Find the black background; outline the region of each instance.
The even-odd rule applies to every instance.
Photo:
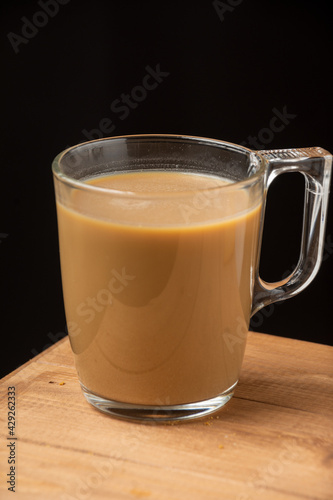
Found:
[[[155,2],[90,0],[62,0],[62,6],[54,0],[1,2],[2,126],[0,257],[1,275],[1,375],[15,368],[66,334],[62,296],[51,162],[60,151],[87,138],[110,135],[100,131],[105,118],[111,120],[114,127],[111,135],[145,133],[172,133],[204,136],[240,143],[252,136],[263,138],[262,149],[317,146],[333,151],[330,115],[332,87],[330,66],[332,50],[330,3],[326,1],[287,0],[283,1],[224,0],[229,9],[218,8],[210,1]],[[333,208],[330,204],[323,263],[315,281],[297,297],[263,310],[252,319],[252,328],[258,331],[333,345],[331,332],[333,256]],[[268,280],[277,280],[297,263],[301,231],[303,183],[301,174],[286,174],[272,185],[268,201],[261,265],[262,276]],[[110,109],[112,103],[142,83],[147,66],[165,73],[162,80],[125,118]],[[271,134],[263,132],[274,115],[274,109],[294,115],[281,131]],[[40,15],[44,3],[54,13]],[[24,28],[28,20],[40,26]]]

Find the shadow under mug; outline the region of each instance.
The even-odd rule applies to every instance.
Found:
[[[134,135],[96,140],[75,146],[59,154],[53,164],[58,220],[62,280],[68,332],[83,393],[89,402],[102,411],[121,418],[153,421],[187,420],[207,415],[221,408],[232,396],[240,373],[251,316],[265,305],[291,297],[305,288],[316,275],[322,257],[332,158],[331,154],[319,147],[265,151],[252,151],[244,147],[218,140],[180,135]],[[300,171],[305,179],[303,231],[299,262],[292,274],[280,282],[268,283],[261,279],[258,272],[262,230],[267,189],[275,177],[282,173]]]

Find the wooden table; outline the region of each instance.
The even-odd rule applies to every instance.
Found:
[[[6,377],[1,382],[0,498],[35,500],[140,499],[157,500],[230,499],[240,500],[333,499],[333,347],[260,334],[250,333],[240,381],[233,399],[215,416],[194,422],[174,425],[149,425],[128,422],[112,418],[96,410],[85,401],[78,383],[68,339],[63,340]],[[7,398],[8,387],[14,387],[16,407],[14,437],[9,436],[7,426],[8,417]],[[15,459],[15,493],[8,491],[4,476],[11,471],[7,460],[11,449]]]

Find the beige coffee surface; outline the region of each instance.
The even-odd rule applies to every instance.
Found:
[[[74,192],[70,210],[57,203],[61,261],[65,306],[71,342],[80,381],[90,390],[103,397],[116,401],[141,404],[182,404],[215,397],[237,382],[241,366],[250,316],[261,210],[260,204],[253,205],[246,192],[234,192],[227,188],[223,202],[223,182],[214,177],[190,174],[155,172],[140,172],[99,178],[88,182],[96,186],[129,191],[129,201],[125,209],[122,198],[114,192],[115,204],[110,202],[111,195]],[[133,191],[141,193],[142,198],[131,196]],[[153,194],[147,203],[146,190]]]

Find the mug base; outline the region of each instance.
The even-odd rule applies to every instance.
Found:
[[[232,398],[237,382],[222,393],[215,397],[204,401],[174,405],[145,405],[125,403],[115,401],[103,398],[92,392],[81,383],[81,387],[86,400],[97,409],[111,416],[126,420],[143,422],[148,423],[157,423],[180,422],[192,420],[208,416],[218,411]]]

